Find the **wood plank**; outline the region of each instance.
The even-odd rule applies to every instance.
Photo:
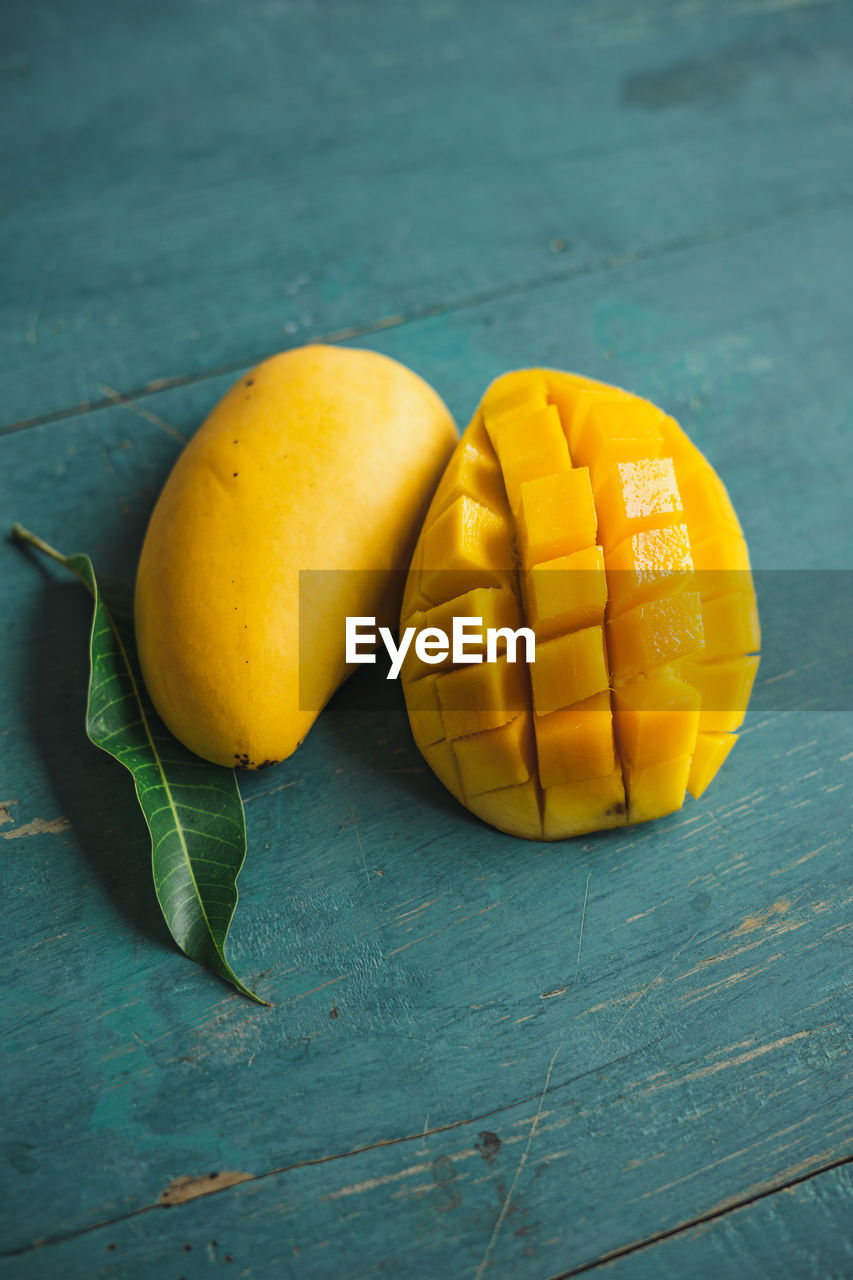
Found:
[[[529,846],[492,832],[464,814],[426,773],[411,742],[398,689],[367,677],[343,689],[292,762],[245,780],[250,846],[232,947],[234,965],[275,1002],[271,1010],[253,1008],[172,952],[149,889],[147,837],[121,770],[85,743],[82,726],[87,610],[83,591],[3,549],[4,664],[11,677],[2,695],[5,1001],[6,1153],[12,1172],[2,1202],[4,1248],[26,1250],[40,1237],[67,1237],[105,1221],[112,1225],[61,1245],[70,1276],[113,1266],[106,1244],[122,1240],[124,1274],[144,1275],[152,1257],[198,1267],[211,1238],[245,1264],[291,1273],[295,1243],[309,1275],[346,1256],[350,1275],[374,1274],[378,1252],[396,1274],[429,1275],[483,1262],[509,1190],[513,1195],[489,1257],[494,1271],[524,1278],[567,1270],[850,1153],[849,880],[843,856],[849,833],[850,718],[845,712],[753,717],[729,765],[702,802],[657,825],[556,846]],[[851,386],[849,297],[834,288],[849,227],[831,210],[798,221],[793,255],[790,228],[720,242],[667,260],[642,263],[386,333],[381,345],[433,377],[463,417],[493,371],[536,358],[610,374],[684,415],[729,482],[760,563],[843,564]],[[2,510],[66,547],[91,549],[103,573],[131,572],[148,509],[179,444],[158,424],[120,406],[5,437]],[[154,1204],[175,1178],[246,1172],[253,1179],[173,1211],[116,1219]],[[145,399],[164,421],[186,432],[204,413],[214,384]],[[8,1274],[37,1274],[46,1254],[36,1248],[7,1262]]]
[[[711,1145],[703,1152],[704,1168],[688,1162],[677,1186],[665,1182],[669,1154],[687,1149],[709,1106],[717,1116],[734,1104],[739,1121],[745,1111],[734,1101],[746,1080],[720,1085],[732,1063],[719,1060],[717,1082],[694,1083],[680,1096],[681,1113],[670,1117],[668,1129],[638,1105],[613,1063],[601,1062],[589,1075],[567,1079],[554,1056],[542,1066],[537,1094],[516,1105],[458,1127],[412,1135],[407,1141],[240,1181],[214,1194],[207,1193],[217,1174],[205,1172],[170,1190],[194,1198],[166,1212],[154,1202],[146,1211],[3,1261],[0,1274],[28,1280],[50,1272],[71,1278],[118,1275],[132,1280],[172,1271],[188,1279],[205,1274],[211,1262],[233,1262],[242,1276],[323,1277],[339,1274],[363,1280],[379,1275],[557,1277],[592,1271],[605,1243],[617,1237],[630,1254],[611,1265],[617,1275],[718,1275],[713,1262],[748,1263],[747,1274],[801,1277],[847,1273],[815,1269],[817,1259],[849,1259],[850,1166],[832,1175],[827,1194],[818,1191],[824,1177],[811,1179],[809,1191],[779,1192],[742,1217],[733,1214],[638,1253],[636,1249],[686,1197],[684,1188],[703,1174],[706,1193],[722,1192],[699,1211],[711,1214],[738,1203],[729,1190],[734,1176],[751,1170],[750,1200],[809,1170],[797,1149],[811,1124],[810,1063],[780,1062],[779,1079],[801,1099],[799,1124],[774,1131],[774,1111],[789,1101],[769,1091],[767,1065],[751,1068],[753,1101],[764,1111],[763,1124],[748,1124],[738,1150]],[[797,1229],[803,1233],[780,1260],[775,1247]],[[634,1195],[618,1201],[619,1227],[612,1229],[617,1210],[610,1192],[615,1186]],[[826,1048],[819,1037],[810,1042],[818,1059]],[[654,1161],[657,1176],[637,1169]]]
[[[853,1220],[853,1177],[849,1163],[816,1177],[810,1177],[774,1195],[762,1197],[743,1207],[684,1231],[660,1243],[618,1260],[607,1272],[618,1280],[681,1280],[685,1276],[718,1276],[722,1274],[760,1274],[763,1280],[789,1280],[796,1277],[824,1277],[848,1275],[853,1267],[853,1240],[850,1225]]]
[[[433,1200],[446,1215],[455,1197],[471,1194],[463,1162],[443,1163],[441,1155],[432,1155],[426,1141],[418,1154],[421,1158],[418,1171],[388,1187],[385,1206],[394,1217],[405,1217],[402,1232],[414,1237],[409,1254],[383,1255],[379,1239],[372,1254],[362,1246],[349,1253],[347,1244],[354,1244],[362,1214],[351,1207],[351,1196],[366,1194],[341,1185],[325,1193],[339,1212],[323,1241],[298,1218],[293,1201],[293,1177],[278,1179],[277,1195],[249,1186],[227,1200],[225,1195],[204,1198],[183,1209],[177,1222],[159,1212],[106,1227],[0,1265],[0,1273],[41,1280],[47,1266],[71,1280],[119,1274],[129,1280],[167,1273],[169,1266],[188,1280],[207,1275],[211,1262],[234,1262],[243,1276],[326,1277],[338,1266],[347,1277],[375,1276],[380,1266],[413,1266],[423,1277],[475,1275],[483,1259],[475,1252],[449,1254],[444,1272],[437,1267],[435,1242],[430,1240],[426,1206]],[[616,1280],[683,1280],[684,1276],[713,1277],[730,1271],[775,1280],[848,1275],[853,1254],[849,1225],[853,1203],[853,1180],[849,1164],[759,1198],[694,1227],[686,1227],[661,1242],[636,1242],[630,1253],[603,1265],[546,1273],[558,1280],[581,1274],[616,1276]],[[480,1181],[500,1196],[495,1143],[480,1139],[476,1149],[483,1158]],[[522,1200],[507,1214],[507,1233],[531,1239]],[[484,1275],[526,1274],[528,1269],[510,1271],[492,1249]],[[544,1275],[551,1260],[535,1250],[529,1274]],[[539,1164],[540,1183],[548,1180],[551,1165]]]
[[[130,391],[159,379],[203,375],[324,334],[351,329],[364,333],[408,317],[635,258],[786,220],[792,212],[850,201],[853,154],[848,62],[852,15],[848,4],[661,0],[643,7],[589,0],[568,7],[556,0],[408,6],[404,20],[395,6],[364,0],[253,5],[251,21],[228,0],[176,6],[164,0],[118,12],[107,0],[88,0],[68,17],[14,0],[5,5],[5,171],[15,176],[2,208],[6,279],[0,302],[0,340],[6,357],[1,426],[102,398],[104,386]]]
[[[853,325],[853,294],[837,288],[837,265],[849,252],[849,216],[841,210],[807,214],[781,227],[749,233],[661,259],[618,266],[597,276],[549,284],[518,296],[427,319],[347,345],[369,345],[407,363],[436,387],[463,428],[489,382],[508,369],[540,364],[571,369],[627,387],[659,403],[677,417],[723,475],[746,532],[754,565],[763,570],[842,569],[850,565],[849,549],[843,536],[849,449],[850,378],[845,340]],[[142,520],[179,446],[169,438],[172,431],[189,436],[240,371],[141,397],[119,411],[126,439],[154,446],[159,468],[135,498]],[[69,417],[50,438],[58,441],[81,420]],[[101,535],[78,520],[81,538]],[[130,573],[133,556],[126,550],[123,567]]]

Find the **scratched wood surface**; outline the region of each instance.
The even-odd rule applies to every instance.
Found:
[[[8,0],[3,6],[4,171],[12,176],[3,200],[7,241],[0,323],[4,360],[3,424],[103,399],[103,385],[128,390],[254,359],[317,333],[370,330],[389,321],[558,278],[786,219],[832,204],[847,208],[853,195],[848,4],[786,4],[773,0],[533,0],[412,0],[404,20],[388,0],[259,0],[238,6],[227,0],[151,0],[143,8],[107,0],[49,7]]]
[[[230,948],[235,965],[274,1005],[256,1009],[174,952],[149,885],[148,838],[123,771],[86,742],[83,726],[88,607],[82,588],[3,543],[0,815],[4,916],[0,1276],[206,1277],[218,1265],[244,1277],[429,1276],[543,1280],[607,1268],[618,1276],[848,1276],[853,1270],[849,841],[853,719],[839,670],[828,691],[796,683],[817,650],[811,613],[774,632],[785,570],[814,570],[818,589],[849,591],[851,427],[851,7],[841,3],[627,3],[422,4],[407,17],[387,3],[154,4],[140,11],[90,0],[73,10],[6,6],[2,61],[10,173],[0,214],[8,245],[0,304],[3,368],[0,510],[68,550],[90,550],[101,575],[131,579],[148,511],[180,447],[245,362],[309,335],[353,328],[351,339],[403,359],[435,384],[463,425],[489,380],[508,367],[545,362],[613,380],[654,398],[682,420],[724,475],[749,537],[773,644],[741,743],[706,798],[659,824],[548,847],[511,840],[470,819],[426,772],[411,741],[398,689],[365,674],[342,689],[293,760],[244,782],[250,845]]]

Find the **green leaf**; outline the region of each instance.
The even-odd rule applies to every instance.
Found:
[[[151,833],[154,886],[169,931],[180,948],[192,959],[211,968],[252,999],[266,1004],[240,981],[225,960],[225,943],[238,898],[236,880],[245,857],[246,841],[244,811],[234,771],[206,762],[183,747],[162,724],[146,693],[138,666],[129,600],[111,596],[109,607],[99,589],[90,558],[82,553],[66,557],[16,523],[11,532],[15,539],[32,545],[70,570],[90,590],[94,603],[90,648],[90,668],[86,728],[92,742],[124,765],[133,776],[137,796]]]

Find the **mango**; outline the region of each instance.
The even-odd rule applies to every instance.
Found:
[[[534,662],[453,665],[452,651],[439,665],[404,662],[402,678],[412,732],[424,757],[450,792],[483,820],[518,837],[551,840],[656,819],[681,808],[687,791],[701,797],[735,744],[757,670],[760,630],[746,544],[725,486],[677,423],[659,408],[619,388],[558,370],[530,369],[509,373],[491,385],[451,459],[430,506],[407,578],[400,628],[439,624],[450,635],[453,617],[483,617],[483,626],[529,627],[536,639]]]
[[[395,361],[371,351],[313,345],[276,355],[242,377],[226,394],[181,453],[154,508],[141,552],[135,590],[136,637],[145,684],[164,723],[193,752],[220,765],[259,768],[289,757],[305,737],[324,704],[350,672],[345,663],[345,617],[370,615],[392,627],[398,614],[403,578],[429,501],[459,434],[440,397],[416,374]]]

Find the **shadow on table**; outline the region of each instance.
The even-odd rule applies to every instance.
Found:
[[[366,767],[381,775],[386,790],[395,789],[421,806],[482,829],[483,825],[448,792],[422,756],[413,740],[400,681],[386,679],[382,668],[366,667],[350,678],[335,695],[322,714],[327,717],[334,732],[336,748],[362,770]]]

